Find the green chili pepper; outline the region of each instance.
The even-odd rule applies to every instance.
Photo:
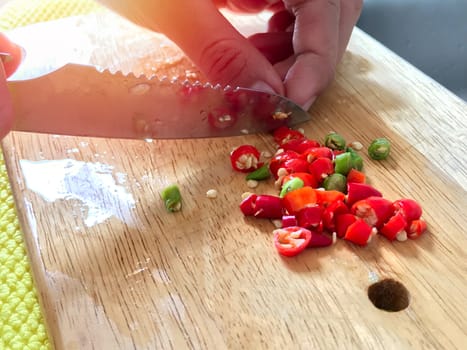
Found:
[[[346,146],[346,142],[344,138],[339,134],[334,132],[330,132],[332,133],[327,134],[325,138],[324,145],[329,148],[335,150],[344,150]]]
[[[179,189],[177,185],[170,185],[162,190],[161,193],[162,200],[164,201],[166,209],[171,212],[174,212],[182,210],[181,209],[182,204],[181,199],[181,194]]]
[[[350,153],[352,161],[352,168],[354,168],[358,170],[362,170],[363,168],[363,158],[352,148],[348,148],[348,152]],[[350,169],[349,170],[350,172]]]
[[[369,147],[368,148],[368,153],[371,158],[375,160],[381,160],[386,159],[389,155],[391,146],[389,141],[385,138],[378,138],[374,140],[373,140]]]
[[[295,178],[293,178],[285,183],[282,187],[279,197],[282,198],[289,192],[296,190],[303,187],[304,185],[304,181],[301,179],[297,177]]]
[[[352,156],[351,152],[345,152],[336,156],[334,162],[334,169],[335,173],[338,173],[346,176],[352,167]]]
[[[336,190],[345,193],[347,188],[347,181],[346,176],[339,173],[335,173],[326,177],[324,181],[323,182],[323,187],[327,190]]]
[[[250,173],[246,176],[246,180],[263,180],[268,179],[271,175],[268,164],[264,164],[264,165]]]

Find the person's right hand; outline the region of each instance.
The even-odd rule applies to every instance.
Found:
[[[17,68],[22,59],[22,49],[13,43],[4,35],[0,32],[0,139],[2,139],[11,129],[13,122],[13,113],[10,96],[5,79],[10,76]]]

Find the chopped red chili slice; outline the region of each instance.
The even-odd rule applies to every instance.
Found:
[[[362,199],[369,198],[367,197],[373,196],[382,197],[382,193],[370,185],[362,183],[351,182],[347,184],[347,198],[346,203],[350,206],[356,202]]]
[[[293,139],[303,139],[304,135],[300,132],[296,130],[290,129],[290,128],[286,126],[282,126],[278,128],[273,132],[274,141],[275,140],[277,144],[281,145]]]
[[[352,167],[347,175],[347,183],[353,182],[356,183],[365,183],[366,181],[366,175],[362,172]]]
[[[315,230],[320,231],[322,230],[322,221],[323,207],[317,204],[305,207],[298,211],[297,216],[298,226]]]
[[[409,224],[407,230],[406,228],[407,234],[409,239],[416,239],[422,235],[427,229],[427,225],[425,221],[421,219],[417,219],[419,220],[414,220]]]
[[[362,219],[357,219],[354,223],[350,224],[347,229],[345,234],[344,239],[352,242],[358,245],[365,246],[371,239],[372,235],[374,232],[373,228],[369,225]]]
[[[335,190],[317,190],[317,200],[319,204],[321,204],[326,207],[327,206],[335,202],[340,201],[344,201],[345,197],[345,194],[339,191]]]
[[[302,157],[310,163],[311,163],[318,158],[328,158],[332,160],[333,159],[333,155],[332,150],[326,147],[318,147],[314,148],[311,148],[303,152],[302,153]]]
[[[411,222],[411,221],[420,219],[420,218],[422,214],[422,209],[419,203],[412,199],[401,199],[394,201],[393,206],[395,212],[401,212],[407,222]]]
[[[352,205],[351,210],[352,214],[353,214],[367,222],[370,226],[374,226],[379,228],[392,216],[393,212],[392,202],[384,198],[375,196],[370,196],[370,197],[360,200],[356,202]]]
[[[391,241],[397,239],[399,234],[405,233],[405,230],[407,223],[404,217],[401,213],[397,213],[397,214],[391,217],[384,225],[380,230],[379,232],[384,236]],[[406,240],[407,236],[405,236]]]
[[[295,256],[304,250],[309,244],[311,240],[312,236],[312,232],[304,228],[296,226],[289,227],[277,229],[273,231],[274,239],[274,244],[277,250],[281,255],[290,257]]]
[[[317,233],[313,231],[312,232],[312,236],[309,245],[307,246],[311,248],[320,247],[324,247],[329,246],[333,244],[333,239],[329,236],[325,234],[321,233]]]
[[[336,216],[335,223],[336,227],[336,231],[337,237],[342,238],[344,237],[347,231],[347,228],[357,220],[357,218],[355,215],[348,213],[344,214],[343,214]]]
[[[317,197],[316,190],[307,186],[292,191],[287,193],[282,199],[283,206],[287,210],[288,214],[294,215],[298,213],[302,209],[306,207],[316,205],[317,201]]]
[[[321,184],[324,179],[325,178],[329,175],[333,173],[334,173],[334,166],[331,159],[323,157],[319,157],[309,164],[308,169],[309,172],[314,176],[317,181]]]
[[[315,188],[319,185],[318,184],[315,178],[310,173],[306,172],[295,172],[285,176],[282,180],[282,185],[295,178],[300,178],[303,182],[305,187],[306,186],[307,186]]]
[[[281,198],[271,195],[261,195],[251,194],[243,200],[240,205],[240,208],[244,215],[249,216],[254,216],[260,218],[277,219],[281,218],[283,214],[283,210]]]
[[[292,139],[286,142],[281,144],[281,148],[285,150],[291,150],[301,154],[312,148],[315,148],[320,146],[320,144],[316,141],[305,138],[301,138],[303,139]]]
[[[282,228],[293,226],[298,226],[297,218],[293,215],[284,215],[282,218]]]
[[[256,169],[262,165],[260,162],[260,154],[259,150],[255,147],[251,145],[241,145],[232,151],[230,156],[231,162],[233,169],[242,172],[250,172]]]
[[[285,162],[290,160],[293,159],[298,159],[300,156],[300,154],[296,152],[292,151],[288,150],[290,151],[285,151],[277,154],[272,157],[269,163],[269,167],[271,174],[275,177],[273,178],[278,179],[278,173],[279,169],[283,168]]]
[[[322,219],[324,228],[330,231],[334,231],[336,228],[336,217],[343,214],[349,213],[349,210],[346,204],[341,200],[337,200],[330,204],[324,209]]]

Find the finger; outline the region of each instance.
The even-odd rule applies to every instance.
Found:
[[[132,2],[131,7],[123,0],[105,0],[111,7],[137,23],[163,33],[180,47],[187,55],[201,70],[212,83],[220,83],[226,85],[249,87],[255,87],[283,94],[283,85],[281,80],[270,63],[255,47],[232,26],[211,1],[178,0],[180,1],[165,0],[138,2]]]
[[[273,32],[271,33],[258,33],[253,35],[248,38],[251,43],[265,56],[272,65],[276,63],[284,60],[294,54],[292,43],[293,32]]]
[[[2,61],[6,77],[12,75],[19,65],[24,55],[23,50],[21,47],[13,43],[2,33],[0,33],[0,53],[4,55],[2,55]]]
[[[339,62],[345,51],[350,39],[353,29],[355,26],[361,13],[363,6],[363,0],[349,0],[345,1],[341,1],[340,14],[339,34],[338,51],[337,58]]]
[[[296,59],[285,78],[285,83],[287,96],[305,107],[309,107],[316,97],[332,80],[337,59],[338,49],[340,0],[285,0],[287,8],[296,16],[293,42]]]
[[[281,11],[280,11],[273,14],[268,21],[268,32],[280,32],[287,31],[293,24],[295,20],[295,18],[289,11],[285,10]]]

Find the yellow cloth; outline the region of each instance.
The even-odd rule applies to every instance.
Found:
[[[32,279],[29,262],[27,257],[22,233],[20,229],[6,169],[1,151],[0,154],[0,350],[14,349],[23,350],[28,349],[32,350],[39,349],[43,350],[51,348],[47,335],[44,321],[38,301],[37,292]],[[90,0],[16,0],[8,3],[0,10],[0,31],[4,31],[29,24],[46,21],[68,16],[85,14],[101,9],[100,5]]]

